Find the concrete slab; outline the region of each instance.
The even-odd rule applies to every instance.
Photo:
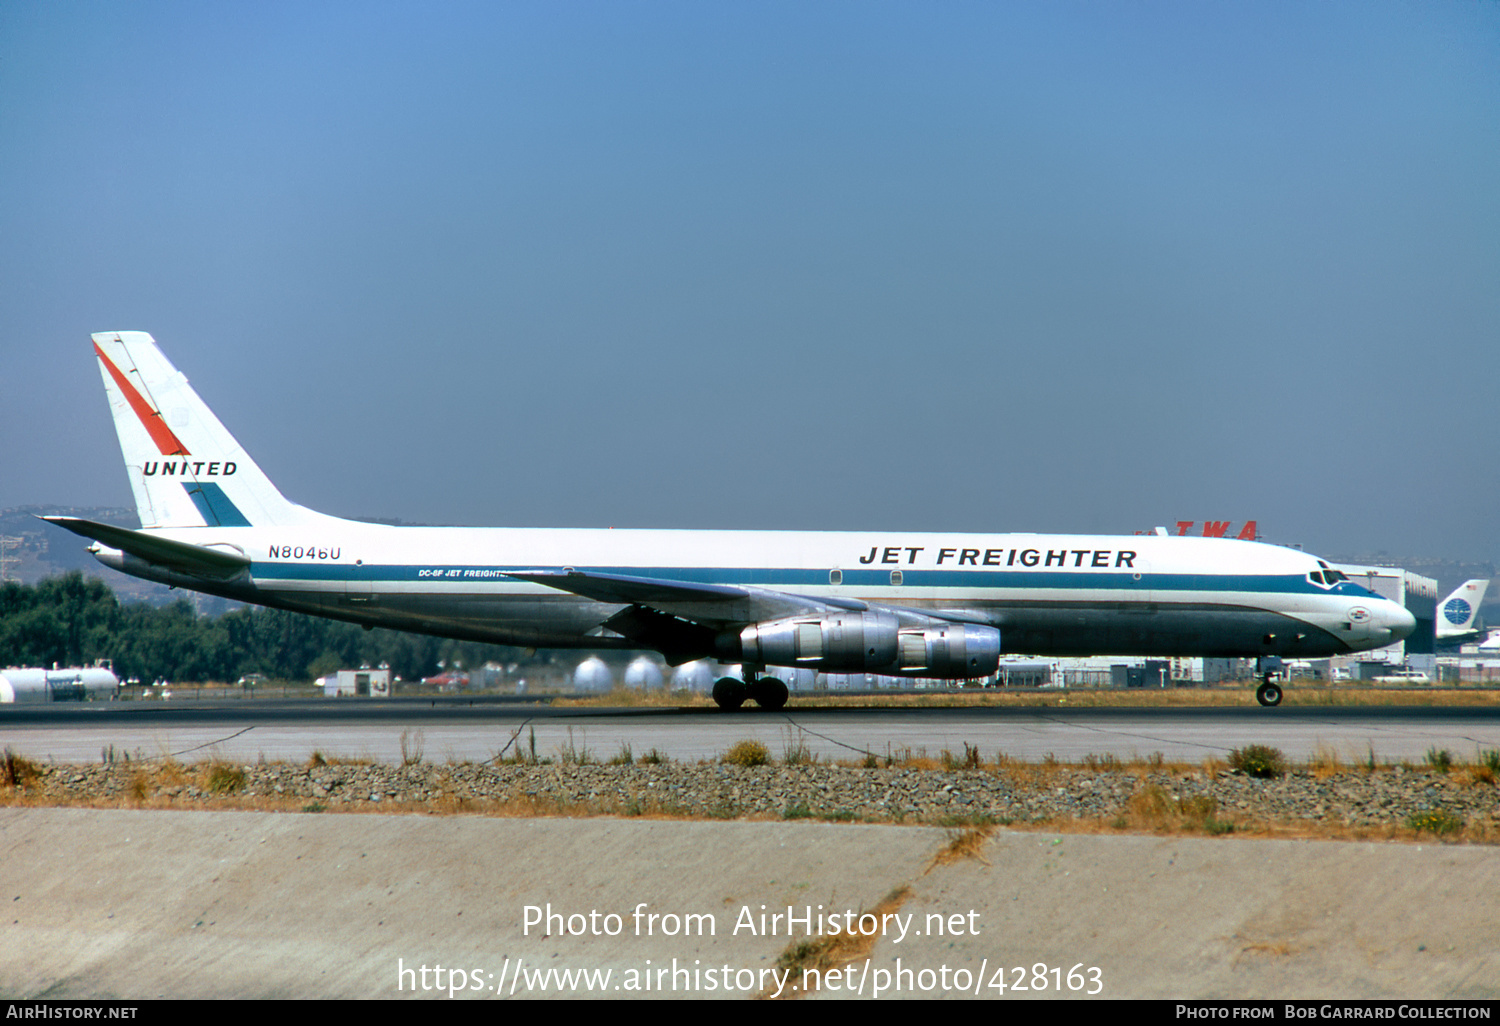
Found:
[[[1500,849],[1186,838],[1123,838],[1001,832],[982,845],[981,857],[928,869],[950,836],[940,829],[831,824],[121,811],[0,809],[0,896],[10,941],[0,953],[0,995],[11,998],[300,997],[749,996],[777,986],[770,970],[803,928],[786,914],[829,928],[835,915],[865,911],[903,884],[911,893],[887,921],[870,954],[819,996],[846,996],[845,984],[871,997],[884,969],[888,997],[909,969],[902,996],[1000,996],[994,981],[1036,983],[1033,966],[1060,970],[1047,990],[1004,991],[1005,998],[1083,996],[1095,983],[1106,997],[1500,997],[1500,931],[1491,912],[1500,877]],[[1067,972],[1081,962],[1085,984],[1068,991]]]

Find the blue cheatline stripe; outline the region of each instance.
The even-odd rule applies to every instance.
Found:
[[[252,526],[224,492],[221,486],[215,483],[186,483],[182,485],[209,526],[236,527],[247,527]]]
[[[888,588],[893,602],[908,588],[934,588],[1114,591],[1124,596],[1151,594],[1162,599],[1174,593],[1205,592],[1240,592],[1378,597],[1363,589],[1343,583],[1331,591],[1311,584],[1304,575],[1143,574],[1139,581],[1130,573],[1083,573],[997,570],[993,571],[904,570],[903,586],[890,586],[888,571],[844,571],[843,588],[861,588],[865,598]],[[263,581],[365,581],[372,582],[431,581],[450,584],[503,583],[513,580],[498,575],[510,570],[560,569],[535,565],[503,566],[453,564],[349,566],[334,563],[254,562],[251,575]],[[690,584],[738,585],[781,590],[827,587],[828,571],[821,568],[579,567],[581,571]]]

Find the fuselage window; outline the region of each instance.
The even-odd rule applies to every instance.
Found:
[[[895,586],[901,586],[903,579],[903,575],[901,570],[894,570],[890,572],[890,583]]]
[[[829,584],[836,586],[842,584],[842,571],[838,569],[834,569],[829,571]]]

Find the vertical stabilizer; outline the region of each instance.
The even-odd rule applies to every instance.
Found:
[[[103,332],[91,336],[143,528],[270,526],[306,523],[317,515],[285,499],[191,388],[186,377],[169,362],[150,335],[143,332]]]
[[[1476,579],[1467,581],[1447,597],[1439,607],[1436,636],[1439,641],[1454,641],[1463,636],[1478,635],[1475,622],[1489,583],[1489,579]]]

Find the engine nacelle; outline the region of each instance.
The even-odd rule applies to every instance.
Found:
[[[988,676],[997,671],[1001,644],[1000,632],[996,628],[979,625],[941,622],[918,629],[904,629],[900,631],[900,675],[945,678],[974,678]]]
[[[991,675],[998,667],[1001,634],[994,627],[933,621],[924,625],[903,627],[894,614],[883,612],[832,613],[821,618],[794,617],[748,626],[739,633],[737,657],[745,662],[776,666],[801,666],[829,672],[867,672],[898,676],[927,676],[945,678],[973,678]]]

